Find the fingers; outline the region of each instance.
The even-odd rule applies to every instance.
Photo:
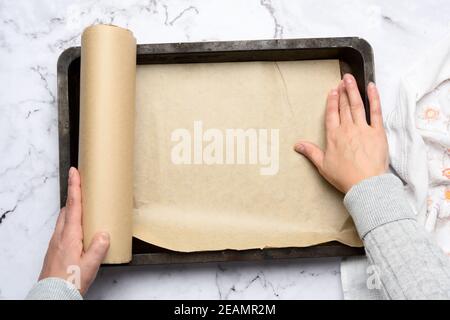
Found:
[[[350,107],[350,111],[352,116],[353,122],[356,124],[367,124],[365,114],[364,106],[355,78],[350,74],[345,74],[343,78],[345,89],[347,93],[348,98]]]
[[[81,261],[82,267],[88,278],[94,277],[100,265],[104,259],[106,255],[109,248],[110,242],[110,238],[108,233],[104,232],[100,232],[94,236],[88,249],[84,254]]]
[[[343,81],[341,81],[338,87],[339,95],[339,107],[340,123],[344,125],[347,124],[352,124],[353,122],[352,115],[351,115],[349,99],[343,83]]]
[[[328,131],[339,127],[340,123],[339,114],[339,94],[337,89],[332,89],[329,93],[327,99],[327,105],[325,119],[326,130]]]
[[[64,227],[65,221],[66,208],[64,206],[60,211],[59,215],[57,219],[54,233],[59,236],[63,231]]]
[[[370,107],[371,126],[374,128],[378,128],[383,127],[383,122],[379,94],[375,84],[371,81],[368,85],[367,89]]]
[[[81,226],[82,220],[81,192],[80,174],[76,169],[72,167],[69,171],[68,194],[66,204],[66,208],[64,229],[64,233],[67,233],[81,239],[82,237],[82,230]]]
[[[323,163],[324,153],[319,147],[312,143],[302,141],[297,143],[294,147],[295,151],[307,157],[316,167],[319,171],[322,171]]]

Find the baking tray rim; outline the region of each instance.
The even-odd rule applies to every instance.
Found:
[[[369,81],[374,81],[374,65],[372,48],[366,40],[358,37],[340,37],[336,38],[310,38],[267,40],[253,40],[173,43],[137,44],[137,64],[147,64],[139,60],[139,56],[158,56],[196,54],[222,54],[254,51],[265,52],[278,51],[343,49],[352,50],[362,58],[363,77],[362,84],[364,89]],[[172,251],[133,254],[133,258],[129,265],[192,263],[198,262],[203,263],[233,261],[251,261],[279,259],[304,258],[337,257],[359,255],[364,254],[364,248],[351,247],[335,241],[306,247],[272,248],[241,250],[224,250],[184,253]],[[81,56],[81,46],[66,48],[60,55],[57,62],[58,110],[59,155],[60,181],[60,203],[62,207],[65,202],[67,179],[67,171],[70,165],[70,130],[69,107],[69,68],[72,63]],[[369,116],[367,98],[364,92],[364,100],[367,118]],[[309,58],[296,60],[315,60],[323,58]],[[164,63],[187,63],[176,61],[163,62]],[[245,61],[261,61],[261,59],[250,59]],[[206,63],[211,61],[195,61]]]

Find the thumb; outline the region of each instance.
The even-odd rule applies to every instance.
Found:
[[[88,249],[83,255],[81,261],[81,265],[83,272],[82,276],[89,286],[92,281],[94,280],[98,270],[108,251],[110,243],[110,237],[108,233],[104,232],[100,232],[94,236]],[[87,290],[87,288],[84,289]]]
[[[110,240],[109,234],[105,232],[101,232],[96,234],[95,234],[88,249],[83,256],[83,262],[91,265],[95,265],[99,266],[104,259],[109,248]]]
[[[319,171],[322,169],[323,160],[324,156],[324,152],[316,145],[312,143],[303,141],[299,141],[301,142],[296,143],[294,147],[295,151],[303,155],[309,159],[316,167]]]

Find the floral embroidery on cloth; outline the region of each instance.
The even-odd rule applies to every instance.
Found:
[[[415,121],[416,121],[416,128],[422,137],[425,143],[428,165],[429,185],[427,201],[427,209],[425,222],[425,226],[429,231],[433,231],[436,239],[441,247],[450,255],[450,81],[445,81],[434,90],[426,95],[418,101],[417,105]]]

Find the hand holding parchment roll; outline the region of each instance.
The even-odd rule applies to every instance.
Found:
[[[131,32],[118,27],[106,25],[96,25],[86,29],[82,35],[80,97],[79,164],[82,186],[83,218],[84,248],[88,248],[94,234],[99,231],[105,231],[110,234],[111,244],[104,263],[125,263],[131,261],[133,193],[133,159],[136,57],[136,41]]]

